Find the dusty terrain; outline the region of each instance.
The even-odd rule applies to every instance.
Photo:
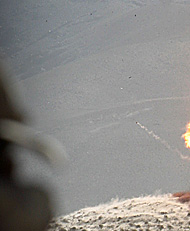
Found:
[[[85,231],[90,230],[113,230],[122,231],[127,230],[140,231],[155,230],[153,231],[162,230],[190,230],[190,210],[188,204],[183,204],[179,202],[169,194],[153,196],[140,197],[131,199],[123,200],[114,200],[109,203],[100,205],[99,206],[86,208],[80,210],[65,216],[61,216],[52,221],[48,228],[48,231],[68,231],[81,230]]]
[[[185,190],[189,190],[190,168],[189,162],[181,158],[181,154],[189,156],[190,152],[184,146],[184,142],[181,137],[190,118],[190,63],[190,0],[95,0],[91,1],[77,0],[38,0],[12,1],[0,0],[0,50],[6,63],[10,66],[13,79],[13,87],[17,86],[21,97],[33,124],[40,134],[50,135],[59,140],[64,145],[69,157],[68,168],[63,171],[56,172],[47,166],[38,158],[34,159],[34,154],[30,159],[26,150],[18,151],[19,178],[24,182],[34,181],[48,186],[54,195],[57,215],[67,214],[85,207],[94,206],[109,201],[113,198],[129,198],[152,194],[157,190],[161,189],[164,194]]]

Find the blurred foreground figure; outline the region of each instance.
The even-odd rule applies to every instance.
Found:
[[[33,130],[24,125],[24,119],[22,113],[18,111],[17,106],[14,102],[14,98],[13,93],[8,91],[7,80],[2,68],[0,66],[0,231],[41,231],[45,230],[49,222],[52,217],[51,208],[48,195],[43,189],[32,185],[30,186],[24,186],[19,184],[14,177],[14,163],[10,155],[14,150],[16,144],[31,149],[53,161],[58,157],[57,161],[62,154],[62,150],[60,146],[51,139],[36,136]]]

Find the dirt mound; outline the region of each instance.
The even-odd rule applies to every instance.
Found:
[[[190,209],[187,203],[182,204],[175,198],[170,194],[164,194],[166,195],[153,196],[149,196],[130,199],[124,200],[113,200],[106,204],[102,204],[98,206],[85,208],[65,216],[61,216],[55,219],[50,223],[48,227],[48,231],[53,231],[96,230],[137,230],[141,231],[148,230],[190,230]]]

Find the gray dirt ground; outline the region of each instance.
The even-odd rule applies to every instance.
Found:
[[[180,154],[189,155],[189,151],[184,146],[184,142],[181,137],[189,120],[190,108],[190,81],[189,77],[190,41],[190,6],[189,1],[114,0],[108,1],[58,0],[13,2],[2,0],[0,4],[0,47],[2,56],[7,64],[11,66],[12,80],[12,86],[19,88],[21,99],[27,108],[31,123],[41,134],[51,135],[63,143],[69,157],[69,162],[64,170],[53,170],[40,159],[29,155],[25,150],[18,150],[18,157],[17,161],[22,170],[18,174],[19,179],[26,182],[31,181],[45,184],[51,191],[54,197],[53,202],[57,205],[56,214],[66,214],[87,206],[94,206],[108,201],[112,198],[130,198],[154,193],[157,189],[167,193],[189,189],[190,168],[189,162],[181,159]],[[156,139],[151,134],[153,133],[161,139]]]

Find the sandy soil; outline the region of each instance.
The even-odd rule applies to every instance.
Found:
[[[131,199],[123,200],[113,200],[106,204],[102,204],[98,206],[85,208],[65,216],[61,216],[55,219],[50,223],[48,227],[48,231],[53,231],[96,230],[118,230],[122,231],[127,230],[147,230],[190,230],[190,209],[187,203],[182,204],[175,198],[173,198],[171,194],[164,194],[164,195],[139,197]]]

